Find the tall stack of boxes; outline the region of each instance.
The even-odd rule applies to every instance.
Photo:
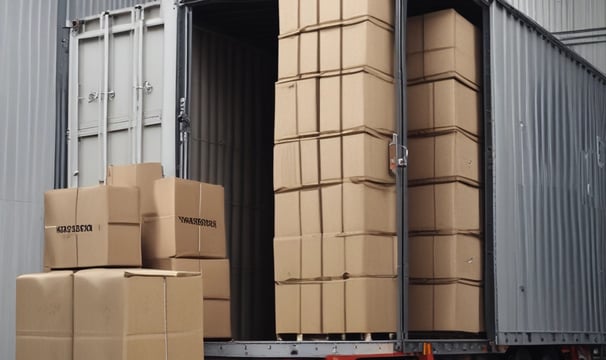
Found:
[[[19,360],[43,358],[82,359],[101,358],[129,359],[136,358],[162,359],[199,358],[203,356],[203,337],[231,338],[229,291],[229,263],[226,257],[223,187],[175,178],[163,178],[160,163],[108,167],[106,185],[48,191],[45,195],[45,243],[44,266],[47,273],[24,275],[17,278],[17,331],[16,353]],[[159,269],[139,269],[142,265]]]
[[[275,227],[274,249],[276,292],[276,333],[281,334],[330,334],[392,332],[396,330],[396,303],[397,299],[396,262],[395,180],[390,174],[388,164],[388,145],[395,126],[394,114],[393,55],[393,0],[280,0],[279,68],[276,95],[274,163]]]
[[[483,331],[482,288],[482,242],[481,193],[482,181],[481,154],[482,132],[480,110],[480,37],[478,29],[454,10],[450,9],[409,18],[407,30],[408,115],[409,181],[409,244],[410,248],[409,327],[410,331],[467,332],[477,333]]]

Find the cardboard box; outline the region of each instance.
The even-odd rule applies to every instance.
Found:
[[[378,134],[360,133],[347,135],[342,136],[342,145],[343,177],[347,179],[354,179],[367,180],[380,183],[395,183],[395,177],[393,177],[389,167],[389,144],[391,140]]]
[[[281,38],[278,41],[278,78],[281,79],[296,78],[299,74],[299,34],[287,37]]]
[[[319,140],[314,138],[310,139],[302,139],[300,142],[301,164],[301,185],[306,186],[315,185],[319,184],[319,174],[320,170],[319,165]]]
[[[313,235],[303,235],[301,241],[301,277],[304,279],[319,279],[322,275],[322,260],[323,256],[322,251],[322,234],[315,234]]]
[[[473,139],[460,131],[448,131],[431,136],[415,137],[408,137],[408,144],[409,154],[408,177],[409,183],[413,182],[434,181],[438,179],[463,180],[479,186],[481,179],[481,156],[480,145]]]
[[[72,360],[73,318],[72,314],[73,304],[73,271],[55,271],[47,273],[20,275],[16,281],[16,337],[15,360],[59,359]]]
[[[274,145],[274,163],[273,167],[274,179],[274,191],[280,191],[301,188],[301,158],[300,145],[299,141],[292,141],[294,142],[281,143]]]
[[[301,279],[301,237],[287,237],[283,238],[274,238],[274,277],[275,281],[287,281],[295,279]]]
[[[427,284],[409,284],[409,331],[456,331],[476,333],[484,331],[483,304],[483,292],[481,287],[473,282],[458,282]]]
[[[204,339],[229,339],[232,337],[231,330],[231,304],[230,300],[220,299],[205,299],[203,303],[204,315]]]
[[[318,80],[314,78],[297,81],[297,135],[299,136],[318,133],[318,111],[317,107],[318,99]],[[300,35],[302,40],[306,38],[304,35]]]
[[[477,86],[481,83],[481,39],[480,30],[452,9],[448,9],[408,19],[407,38],[407,63],[413,66],[407,66],[408,80],[433,80],[457,75]]]
[[[396,199],[395,186],[385,186],[368,183],[343,183],[343,228],[345,233],[368,233],[395,234],[396,230]]]
[[[429,236],[409,236],[409,275],[412,278],[431,279],[462,279],[480,281],[483,279],[483,255],[482,242],[480,238],[466,235],[455,235]]]
[[[320,88],[319,111],[320,121],[319,125],[320,133],[324,134],[337,133],[341,131],[341,76],[331,76],[329,77],[321,77],[319,83]]]
[[[149,216],[154,214],[153,184],[155,180],[162,178],[162,165],[159,163],[139,163],[141,164],[123,165],[110,165],[107,169],[107,176],[106,185],[139,187],[140,216]]]
[[[345,281],[345,316],[346,332],[361,333],[386,332],[395,332],[397,327],[396,320],[397,316],[396,312],[397,306],[397,278],[352,278]]]
[[[336,184],[332,185],[326,185],[321,187],[322,205],[321,203],[322,208],[321,212],[322,214],[322,231],[324,234],[339,233],[343,232],[343,188],[342,184]]]
[[[315,188],[310,189],[305,189],[300,191],[300,200],[301,208],[300,212],[301,216],[301,231],[303,236],[319,234],[322,232],[321,225],[321,216],[320,193],[319,189]]]
[[[346,236],[344,241],[345,245],[345,271],[348,276],[360,277],[361,276],[397,276],[397,238],[393,236],[365,235],[353,235],[351,236]]]
[[[300,191],[291,191],[293,192],[280,193],[276,193],[274,197],[274,206],[275,210],[274,223],[274,237],[286,237],[301,236],[300,195]]]
[[[481,232],[480,201],[480,189],[458,182],[449,183],[433,184],[409,187],[408,191],[409,215],[409,231],[414,232],[432,232],[451,233],[459,231],[474,232]]]
[[[338,27],[330,27],[319,30],[320,49],[319,56],[320,72],[324,73],[328,72],[341,70],[343,66],[342,61],[342,45],[343,29],[339,25]]]
[[[74,276],[74,359],[175,359],[199,359],[203,357],[202,304],[200,297],[202,290],[202,282],[198,273],[190,273],[155,270],[90,269],[78,272]]]
[[[226,248],[224,212],[224,191],[222,186],[209,184],[172,177],[154,181],[154,193],[157,216],[144,219],[143,233],[144,231],[143,253],[145,258],[152,259],[174,257],[226,258]]]
[[[301,329],[300,333],[305,334],[320,334],[324,332],[322,328],[322,286],[320,282],[315,283],[307,283],[301,284],[301,302],[300,300],[301,308]]]
[[[359,72],[342,76],[342,89],[343,87],[342,100],[343,113],[342,126],[343,130],[347,130],[365,127],[386,132],[395,132],[395,110],[394,99],[395,89],[393,83],[366,72]],[[321,100],[330,98],[322,96]]]
[[[481,136],[480,98],[478,93],[454,79],[444,80],[408,86],[407,90],[408,112],[408,128],[409,134],[447,129],[457,128],[476,136]]]
[[[385,27],[379,26],[376,22],[365,21],[356,24],[343,27],[342,42],[342,69],[348,69],[365,66],[375,69],[387,75],[393,75],[394,42],[393,37],[393,32]]]
[[[139,207],[139,190],[135,187],[101,186],[53,190],[45,192],[45,266],[52,269],[79,268],[101,266],[141,266],[141,239]]]
[[[331,280],[322,283],[322,328],[325,334],[345,334],[345,280]]]
[[[299,0],[299,23],[301,28],[304,28],[318,24],[318,0]],[[288,0],[282,0],[285,1],[290,1]]]
[[[167,259],[144,259],[143,263],[146,268],[177,271],[192,272],[199,272],[202,274],[203,288],[203,299],[230,299],[230,267],[228,259],[197,259],[175,258]]]
[[[342,136],[335,136],[319,139],[320,149],[320,183],[325,184],[340,182],[342,181]]]
[[[345,237],[340,233],[324,233],[322,236],[322,276],[325,278],[342,278],[346,272],[345,259]]]
[[[289,83],[276,84],[275,91],[275,113],[274,136],[275,140],[293,138],[297,136],[297,82],[287,82]]]
[[[278,2],[279,16],[279,30],[280,34],[283,34],[295,31],[299,28],[299,4],[298,0],[281,0]]]
[[[276,332],[278,334],[301,334],[301,284],[275,284],[275,310]]]
[[[390,0],[346,0],[342,2],[342,19],[350,19],[365,16],[369,16],[382,21],[388,24],[394,24],[394,3]]]
[[[319,6],[319,22],[321,23],[338,22],[341,18],[341,0],[318,0]]]

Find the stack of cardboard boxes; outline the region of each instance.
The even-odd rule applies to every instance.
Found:
[[[162,178],[161,164],[139,164],[126,166],[109,166],[106,185],[48,191],[45,195],[45,243],[44,266],[46,273],[19,276],[17,280],[17,359],[30,360],[49,354],[66,359],[113,358],[120,359],[143,358],[198,358],[203,356],[203,327],[206,337],[230,338],[229,285],[229,264],[226,258],[222,187],[174,178]],[[139,269],[143,265],[165,270]],[[204,274],[204,291],[200,271]]]
[[[475,332],[483,331],[482,291],[481,188],[482,181],[481,156],[482,129],[480,119],[480,37],[478,29],[454,10],[449,9],[408,19],[407,36],[408,110],[409,186],[410,302],[409,330],[414,331],[452,331]]]
[[[330,334],[392,332],[396,329],[395,317],[397,294],[395,250],[395,182],[388,169],[388,145],[395,126],[394,114],[393,55],[393,0],[281,0],[280,6],[279,69],[276,96],[274,165],[275,215],[275,234],[274,247],[276,294],[276,333],[281,334]]]

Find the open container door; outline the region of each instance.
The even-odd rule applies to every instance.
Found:
[[[186,67],[177,65],[179,61],[185,62],[178,50],[187,46],[178,46],[180,41],[187,41],[186,37],[178,36],[178,27],[187,25],[174,2],[164,1],[104,12],[98,15],[70,21],[68,124],[68,187],[92,185],[105,182],[106,167],[111,164],[125,164],[143,162],[161,162],[166,176],[177,174],[180,139],[177,128],[178,113],[185,119]]]

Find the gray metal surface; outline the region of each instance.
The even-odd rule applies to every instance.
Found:
[[[518,9],[529,16],[542,26],[555,34],[566,44],[593,64],[604,73],[606,73],[606,1],[597,0],[506,0]]]
[[[274,337],[273,228],[273,87],[276,65],[271,53],[260,51],[231,37],[195,28],[192,37],[191,94],[190,117],[192,125],[190,156],[190,177],[201,181],[224,185],[225,195],[228,253],[231,263],[231,277],[232,319],[234,339],[269,339]]]
[[[14,359],[15,325],[15,277],[20,274],[42,271],[43,225],[43,192],[53,187],[55,110],[55,68],[57,1],[22,1],[0,0],[0,198],[0,333],[0,359]]]
[[[67,0],[68,2],[66,18],[69,20],[79,18],[95,15],[107,10],[113,10],[125,8],[147,3],[154,2],[154,0]]]
[[[606,204],[606,171],[604,167],[606,128],[606,85],[599,73],[586,68],[541,33],[495,2],[491,7],[491,62],[493,115],[490,124],[494,138],[492,155],[495,169],[491,177],[494,187],[494,207],[496,330],[496,342],[503,345],[553,343],[594,343],[606,340]]]

